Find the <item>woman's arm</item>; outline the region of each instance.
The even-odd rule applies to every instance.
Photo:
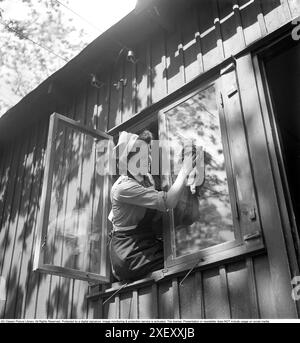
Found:
[[[193,158],[192,163],[191,163],[189,159],[192,158],[191,156],[186,155],[179,173],[175,181],[167,193],[166,204],[167,208],[171,209],[175,208],[178,202],[183,189],[186,184],[186,181],[188,176],[195,166],[197,161],[200,157],[198,153],[198,155],[194,157]]]

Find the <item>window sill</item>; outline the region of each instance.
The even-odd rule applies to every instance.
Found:
[[[150,274],[146,278],[129,283],[123,282],[116,282],[112,284],[110,288],[100,292],[91,293],[87,295],[87,299],[94,301],[100,298],[106,298],[118,291],[118,295],[129,290],[141,288],[161,281],[166,281],[169,279],[176,277],[184,277],[191,272],[202,270],[214,267],[214,266],[227,263],[233,260],[238,260],[243,258],[247,255],[257,255],[265,252],[265,248],[262,242],[254,243],[255,244],[247,245],[245,244],[226,251],[215,254],[201,261],[194,260],[189,262],[177,265],[171,267],[156,271]]]

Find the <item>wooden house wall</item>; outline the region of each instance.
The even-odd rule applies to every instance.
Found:
[[[176,318],[259,317],[268,318],[276,316],[268,255],[245,258],[235,262],[191,274],[180,287],[180,277],[119,294],[102,308],[100,299],[94,302],[87,302],[88,286],[86,282],[32,272],[33,256],[43,176],[45,152],[49,117],[44,117],[34,126],[4,146],[0,164],[0,274],[7,279],[8,294],[6,301],[0,301],[0,318],[84,318],[91,317],[126,318],[130,317],[147,318]],[[88,84],[83,84],[82,91],[73,95],[73,103],[57,107],[58,112],[80,121],[86,125],[106,130],[115,126],[171,93],[192,79],[253,42],[261,38],[300,14],[300,0],[272,0],[268,1],[246,0],[214,1],[200,1],[181,16],[176,23],[176,30],[172,32],[161,31],[152,37],[148,37],[135,48],[138,61],[135,65],[129,63],[122,57],[116,60],[107,74],[102,76],[106,84],[99,89],[93,88]],[[122,78],[127,78],[127,85],[118,90],[114,85]]]
[[[157,318],[164,319],[170,318],[179,319],[185,319],[244,318],[276,318],[275,301],[270,282],[270,276],[267,255],[251,257],[230,264],[218,266],[202,271],[193,272],[183,281],[183,276],[174,278],[167,281],[156,283],[151,283],[122,292],[110,299],[106,298],[89,301],[89,317],[93,318],[124,319],[153,319]]]

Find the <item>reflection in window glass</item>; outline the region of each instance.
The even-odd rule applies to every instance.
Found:
[[[103,211],[104,201],[103,192],[105,177],[96,173],[96,140],[91,136],[66,126],[60,122],[56,135],[54,144],[55,148],[49,216],[47,230],[47,237],[44,248],[46,264],[69,268],[98,274],[105,272],[105,266],[101,264],[104,260],[102,243],[105,239],[103,235]]]
[[[234,234],[231,209],[221,135],[219,116],[216,101],[216,93],[214,85],[200,92],[166,112],[167,135],[172,151],[174,160],[180,159],[182,149],[184,142],[192,140],[194,144],[204,147],[205,153],[205,182],[198,195],[192,195],[188,187],[185,189],[177,207],[174,211],[174,222],[173,243],[176,257],[190,254],[209,247],[218,245],[235,239]]]

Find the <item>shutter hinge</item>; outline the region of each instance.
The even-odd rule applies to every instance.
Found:
[[[46,245],[47,239],[47,235],[45,235],[42,243],[42,250]]]

